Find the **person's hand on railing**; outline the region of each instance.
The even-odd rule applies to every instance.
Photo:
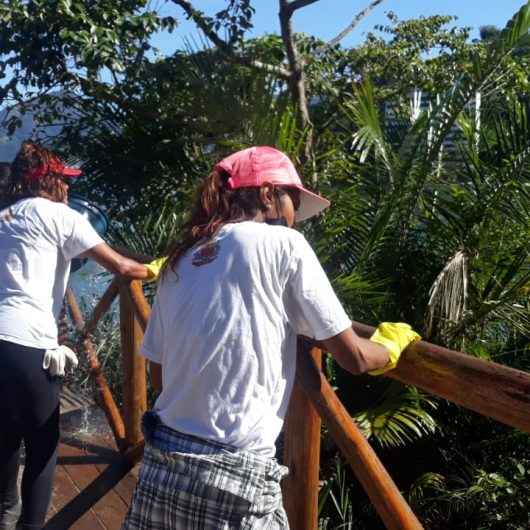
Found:
[[[396,367],[402,352],[412,343],[421,340],[421,336],[414,331],[411,326],[405,323],[391,323],[386,322],[379,324],[374,333],[370,338],[371,341],[382,345],[389,351],[389,362],[384,367],[367,372],[371,375],[380,375]]]
[[[77,367],[78,361],[76,354],[69,347],[62,345],[57,348],[45,350],[42,367],[46,370],[48,370],[51,376],[58,376],[63,377],[65,374],[65,370],[67,363],[73,368]]]
[[[145,265],[150,275],[146,281],[154,281],[158,280],[161,271],[167,261],[167,257],[162,257],[153,260]]]

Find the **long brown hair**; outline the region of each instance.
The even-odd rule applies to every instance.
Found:
[[[32,179],[30,174],[40,168],[51,166],[60,161],[59,157],[49,150],[31,141],[24,141],[20,149],[11,165],[11,169],[4,197],[5,205],[10,205],[19,200],[32,197],[42,197],[57,202],[65,202],[67,195],[67,187],[64,182],[61,174],[50,171],[38,179]]]
[[[236,222],[254,218],[259,211],[265,211],[266,207],[260,198],[260,187],[254,187],[241,188],[234,190],[228,188],[227,183],[229,175],[221,170],[214,170],[203,182],[199,188],[189,218],[182,231],[182,236],[173,242],[169,247],[167,265],[175,271],[181,257],[191,248],[200,241],[211,239],[223,225],[229,222]]]

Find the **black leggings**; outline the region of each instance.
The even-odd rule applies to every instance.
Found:
[[[0,340],[0,529],[3,522],[8,528],[19,501],[17,487],[21,443],[24,439],[26,455],[21,491],[22,501],[22,529],[40,529],[43,525],[51,497],[53,478],[57,457],[57,450],[59,439],[59,407],[60,379],[51,377],[42,367],[43,356],[45,350],[27,347]]]

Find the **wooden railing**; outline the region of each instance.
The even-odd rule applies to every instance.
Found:
[[[319,344],[308,339],[299,338],[296,380],[285,424],[284,462],[291,470],[283,485],[284,501],[292,530],[316,530],[318,523],[318,501],[321,419],[325,422],[331,436],[352,468],[386,527],[392,530],[414,530],[423,528],[370,445],[335,394],[321,369],[322,351]],[[80,333],[80,343],[87,356],[90,370],[95,382],[98,402],[105,413],[119,449],[133,466],[141,457],[144,446],[139,422],[147,404],[145,360],[137,353],[150,315],[150,307],[144,296],[141,282],[114,279],[85,323],[72,290],[67,290],[67,300],[73,322]],[[403,383],[411,385],[506,424],[530,433],[530,374],[421,341],[412,345],[403,353],[397,368],[386,375]],[[91,337],[100,319],[120,294],[120,319],[123,371],[123,406],[121,412],[116,404],[100,366]],[[354,322],[352,327],[360,336],[369,337],[375,328]]]

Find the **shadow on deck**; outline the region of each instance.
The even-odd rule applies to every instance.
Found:
[[[138,466],[131,470],[130,466],[117,450],[114,440],[103,413],[90,400],[80,399],[65,388],[61,401],[61,439],[58,464],[55,476],[52,498],[45,530],[53,530],[73,529],[78,530],[95,530],[99,529],[118,530],[123,522],[130,502],[137,478]]]

